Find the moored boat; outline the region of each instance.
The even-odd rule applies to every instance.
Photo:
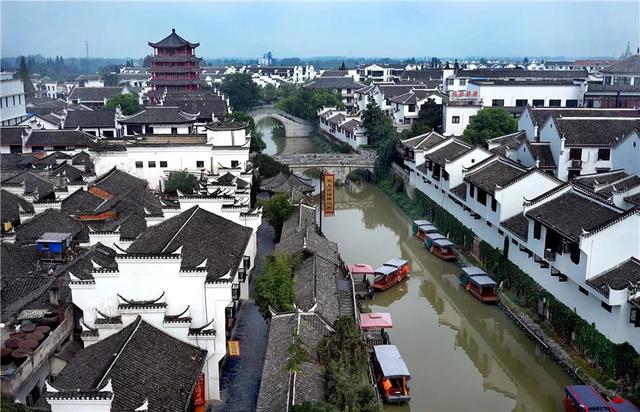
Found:
[[[354,288],[354,292],[358,298],[372,299],[374,290],[371,284],[374,276],[374,270],[370,265],[362,263],[356,263],[354,264],[348,264],[347,267],[349,273],[353,281]]]
[[[409,269],[408,262],[405,260],[396,258],[388,261],[374,271],[375,278],[372,286],[374,290],[383,291],[399,283],[409,275]]]
[[[429,221],[425,220],[415,220],[412,225],[413,233],[416,237],[422,241],[424,241],[427,234],[430,233],[437,232],[437,228],[430,223]]]
[[[446,239],[446,237],[436,231],[431,233],[426,234],[424,241],[424,244],[426,249],[430,249],[435,239]]]
[[[455,245],[452,242],[445,238],[441,238],[439,239],[434,239],[431,245],[428,249],[431,253],[435,255],[441,259],[447,261],[452,261],[456,259]]]
[[[459,278],[462,285],[470,293],[479,300],[486,303],[492,303],[497,301],[496,290],[497,284],[480,268],[473,266],[463,267]]]
[[[607,400],[590,385],[572,385],[564,388],[565,396],[563,400],[563,405],[566,412],[590,412],[595,411],[618,412],[640,412],[639,408],[629,401],[617,396],[611,400]]]
[[[395,345],[376,345],[373,349],[373,369],[376,382],[379,391],[384,401],[388,403],[401,403],[410,401],[410,392],[408,384],[411,377],[407,367],[398,350]]]
[[[360,313],[360,326],[365,336],[369,350],[369,351],[373,351],[373,347],[377,345],[389,344],[390,342],[389,336],[385,329],[391,329],[393,324],[389,313],[377,312],[372,313]]]

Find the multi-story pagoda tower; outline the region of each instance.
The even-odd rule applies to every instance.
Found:
[[[200,58],[196,57],[195,50],[199,43],[191,43],[176,34],[175,29],[172,29],[172,33],[167,37],[156,43],[149,42],[148,44],[154,49],[153,56],[151,56],[151,71],[152,77],[150,83],[152,90],[148,96],[156,102],[165,90],[169,92],[176,91],[194,91],[200,89]]]

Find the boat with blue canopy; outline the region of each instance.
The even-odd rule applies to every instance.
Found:
[[[373,370],[377,386],[384,401],[388,403],[401,403],[410,401],[410,392],[408,384],[411,377],[406,364],[395,345],[376,345],[373,349]]]
[[[489,303],[496,302],[497,300],[496,291],[497,285],[481,268],[473,266],[469,266],[461,268],[461,273],[459,277],[462,286],[475,297],[482,302]]]
[[[445,238],[440,238],[436,239],[433,239],[431,246],[427,249],[432,253],[441,259],[447,261],[451,261],[455,260],[457,256],[455,250],[455,246],[452,242]]]
[[[424,220],[417,220],[413,222],[412,229],[413,233],[416,237],[422,241],[424,241],[425,237],[428,233],[437,232],[437,228],[431,224],[431,222]]]
[[[378,291],[383,291],[399,283],[408,276],[410,271],[408,261],[397,258],[388,261],[374,271],[374,281],[372,287]]]

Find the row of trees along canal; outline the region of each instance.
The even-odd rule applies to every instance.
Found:
[[[499,283],[504,281],[504,288],[515,303],[525,310],[547,329],[551,331],[555,337],[575,359],[575,364],[584,365],[582,369],[605,387],[618,391],[635,403],[640,405],[640,356],[629,343],[614,344],[569,308],[558,301],[531,278],[508,260],[499,250],[493,248],[485,242],[481,242],[481,264]],[[432,101],[422,106],[417,120],[409,130],[397,133],[391,119],[376,106],[370,105],[364,113],[363,122],[370,143],[377,148],[378,156],[374,174],[377,184],[413,219],[426,218],[432,221],[457,244],[463,252],[469,251],[475,234],[427,197],[417,191],[414,202],[405,195],[403,180],[390,172],[392,163],[402,164],[400,153],[400,140],[415,136],[432,130],[440,131],[441,112]],[[517,132],[517,122],[506,110],[495,108],[483,108],[471,120],[463,135],[463,139],[473,144],[486,147],[488,139]],[[537,305],[542,298],[549,302],[550,314],[547,320],[537,317]]]

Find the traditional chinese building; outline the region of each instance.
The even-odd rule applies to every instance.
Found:
[[[172,29],[172,33],[167,37],[156,43],[148,43],[154,50],[151,60],[151,79],[150,84],[152,88],[149,94],[150,100],[157,101],[161,94],[166,91],[194,91],[200,89],[200,58],[195,56],[195,48],[199,46],[199,43],[191,43],[181,37],[175,33],[175,29]]]

